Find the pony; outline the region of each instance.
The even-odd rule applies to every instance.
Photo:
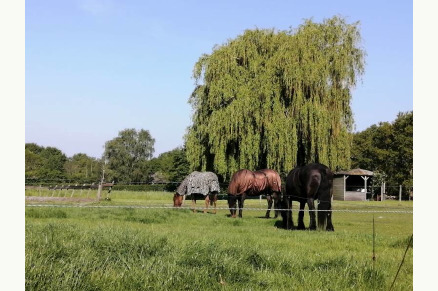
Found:
[[[173,197],[174,207],[181,207],[184,202],[187,194],[191,196],[193,213],[195,209],[197,199],[205,199],[205,207],[203,212],[206,213],[208,209],[209,203],[212,207],[214,204],[214,209],[213,213],[217,214],[216,213],[216,208],[218,196],[220,189],[218,178],[216,174],[212,172],[202,172],[194,171],[186,177],[178,187]]]
[[[282,204],[283,208],[287,208],[287,211],[282,211],[283,227],[287,229],[294,228],[292,216],[292,201],[297,201],[301,204],[298,216],[298,224],[297,229],[306,229],[303,221],[304,215],[304,208],[307,202],[309,210],[310,221],[309,226],[309,230],[316,230],[315,211],[314,200],[318,198],[318,210],[323,210],[318,212],[318,227],[323,229],[325,227],[327,231],[334,231],[332,220],[331,202],[333,194],[333,172],[325,165],[317,163],[312,163],[305,166],[292,169],[289,173],[286,180],[286,193],[283,198]]]
[[[272,200],[271,195],[274,195],[274,200],[277,201],[281,194],[281,180],[277,172],[273,170],[267,169],[253,172],[247,169],[241,169],[233,174],[228,189],[228,202],[231,215],[234,219],[236,216],[236,202],[238,202],[239,214],[240,219],[242,216],[242,211],[244,206],[244,202],[247,196],[254,196],[269,193],[268,206],[267,216],[269,217],[270,206],[272,206]]]

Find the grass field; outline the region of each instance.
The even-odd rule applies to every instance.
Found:
[[[26,202],[26,223],[25,278],[26,290],[388,290],[394,279],[401,262],[413,230],[413,219],[411,213],[389,213],[384,211],[412,211],[412,202],[385,201],[381,202],[348,202],[334,201],[333,210],[359,210],[365,212],[333,212],[333,222],[336,232],[286,230],[277,228],[278,220],[262,218],[266,211],[243,210],[243,219],[228,218],[229,210],[218,210],[217,214],[194,212],[187,209],[142,209],[128,206],[171,206],[172,193],[157,192],[139,193],[134,192],[114,191],[111,195],[111,201],[92,202],[80,202],[80,207],[30,207],[31,204],[56,204],[60,206],[76,206],[74,201],[43,202],[33,201]],[[398,290],[413,290],[413,250],[409,248],[393,289]],[[266,202],[255,199],[246,201],[245,208],[266,208]],[[373,263],[373,215],[375,222],[375,245],[376,259]],[[34,192],[26,190],[26,196],[44,196],[48,193]],[[123,206],[119,208],[87,208],[86,206],[118,206]],[[220,200],[217,207],[226,208],[226,200]],[[382,211],[376,214],[364,211]],[[296,224],[297,211],[293,215]],[[308,212],[304,223],[308,224]],[[204,204],[198,201],[198,208]]]

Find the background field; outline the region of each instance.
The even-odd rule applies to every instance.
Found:
[[[412,211],[412,202],[384,201],[347,202],[335,201],[332,207],[339,212],[333,214],[334,232],[287,231],[277,227],[279,220],[262,218],[266,212],[262,210],[244,210],[242,219],[228,218],[229,210],[221,210],[215,215],[210,213],[204,214],[200,210],[195,213],[187,209],[150,209],[134,207],[171,206],[172,194],[164,192],[139,192],[112,191],[110,201],[95,202],[84,199],[73,201],[50,201],[26,200],[26,265],[25,282],[27,290],[295,290],[388,290],[394,280],[412,233],[413,221],[411,213],[389,213],[384,211]],[[413,250],[409,248],[393,290],[413,290]],[[246,202],[245,208],[266,208],[266,200],[253,199]],[[373,215],[375,220],[376,235],[375,240],[376,262],[372,261],[373,251]],[[27,189],[26,196],[43,197],[49,194]],[[226,208],[226,200],[220,200],[217,207]],[[51,204],[59,207],[36,207],[35,205]],[[93,208],[87,206],[104,206],[108,208]],[[297,214],[296,210],[293,216],[296,224]],[[203,203],[199,201],[197,207],[202,207]],[[304,223],[308,224],[308,212]],[[375,214],[367,211],[382,211]]]

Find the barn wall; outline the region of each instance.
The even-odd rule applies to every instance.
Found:
[[[344,199],[344,176],[340,176],[342,177],[335,177],[333,181],[333,200],[339,200],[343,201]]]
[[[346,191],[345,194],[345,200],[348,201],[365,201],[366,199],[366,194],[365,192],[353,191]]]

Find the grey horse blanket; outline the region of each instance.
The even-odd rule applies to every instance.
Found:
[[[201,194],[205,196],[209,194],[215,192],[219,194],[220,190],[218,178],[216,174],[212,172],[202,172],[194,171],[185,178],[182,183],[178,187],[176,192],[180,195]]]

